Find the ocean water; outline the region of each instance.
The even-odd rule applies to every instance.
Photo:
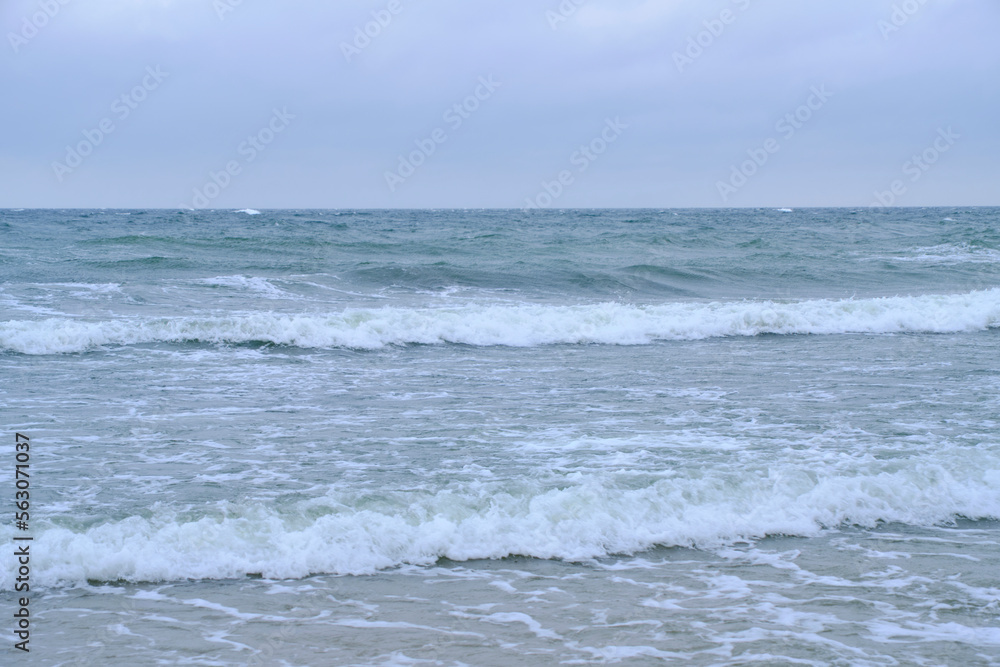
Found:
[[[1000,665],[1000,209],[753,210],[474,211],[0,211],[0,408],[6,469],[13,470],[15,430],[31,436],[31,657],[3,645],[3,664],[94,665]],[[1,528],[0,606],[9,620],[15,605],[13,516]],[[13,473],[2,491],[13,515]]]

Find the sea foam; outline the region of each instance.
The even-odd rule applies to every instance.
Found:
[[[646,550],[655,546],[715,547],[771,535],[812,536],[825,529],[848,525],[874,526],[882,522],[929,526],[961,517],[972,519],[1000,518],[1000,456],[984,448],[951,446],[904,461],[861,459],[853,465],[840,466],[788,458],[763,467],[732,466],[664,478],[639,487],[615,480],[609,473],[505,482],[460,484],[433,494],[385,489],[377,501],[356,493],[335,491],[279,509],[271,504],[212,504],[194,511],[156,504],[147,512],[86,527],[36,520],[32,554],[32,580],[47,585],[95,580],[149,581],[240,578],[255,572],[270,578],[297,578],[317,573],[366,574],[406,564],[429,565],[444,557],[456,561],[499,558],[514,555],[575,561]],[[15,574],[8,568],[0,571],[0,589],[9,591]],[[12,525],[0,527],[2,542],[11,543]]]
[[[1000,326],[1000,288],[961,294],[836,300],[812,300],[792,302],[756,301],[638,305],[612,303],[572,306],[544,305],[471,305],[447,308],[406,308],[348,309],[332,314],[281,314],[262,312],[209,317],[126,318],[98,321],[57,318],[0,322],[0,350],[35,355],[85,352],[99,347],[157,343],[204,343],[227,344],[262,343],[309,348],[344,348],[374,350],[394,345],[423,344],[453,344],[524,347],[560,344],[641,345],[663,340],[683,340],[771,334],[808,335],[911,333],[951,333],[981,331]]]

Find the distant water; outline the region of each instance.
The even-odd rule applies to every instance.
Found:
[[[0,412],[12,468],[14,429],[32,436],[32,664],[504,665],[605,664],[1000,665],[1000,209],[487,211],[247,211],[0,211]],[[13,568],[0,568],[0,607],[13,609]],[[4,553],[13,552],[14,526],[0,525]]]

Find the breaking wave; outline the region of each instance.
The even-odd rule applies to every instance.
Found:
[[[58,318],[0,322],[0,349],[30,355],[77,353],[108,346],[160,343],[269,344],[307,348],[342,348],[373,350],[395,345],[422,344],[452,344],[524,347],[563,344],[641,345],[663,340],[691,340],[733,336],[916,333],[950,333],[980,331],[1000,326],[1000,288],[962,294],[792,302],[758,301],[632,305],[617,303],[571,306],[537,305],[471,305],[449,308],[408,308],[348,309],[332,314],[280,314],[265,312],[213,317],[126,318],[98,321]]]
[[[773,461],[763,468],[739,465],[662,479],[638,488],[616,483],[610,474],[508,483],[467,483],[431,494],[411,491],[385,491],[377,499],[345,493],[331,494],[285,506],[220,504],[185,512],[157,503],[148,512],[87,527],[38,525],[31,575],[45,585],[90,580],[150,581],[241,578],[253,572],[271,578],[298,578],[317,573],[366,574],[407,564],[426,565],[443,558],[459,561],[502,558],[513,555],[574,561],[642,551],[657,546],[712,547],[774,535],[811,536],[842,525],[875,526],[882,521],[931,526],[959,518],[980,519],[1000,518],[1000,460],[995,453],[975,448],[950,447],[900,463],[897,459],[878,463],[867,458],[845,469],[822,459]],[[0,571],[0,590],[11,589],[14,575],[10,568]],[[15,535],[13,526],[0,527],[3,544]]]

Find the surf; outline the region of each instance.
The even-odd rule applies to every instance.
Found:
[[[409,307],[349,308],[333,313],[296,313],[248,312],[223,316],[126,317],[111,319],[56,318],[0,321],[0,351],[31,355],[83,353],[105,347],[160,343],[261,344],[305,348],[335,348],[377,350],[393,346],[455,344],[482,347],[494,346],[527,347],[550,345],[647,345],[659,342],[770,335],[933,334],[985,331],[1000,326],[1000,288],[958,294],[906,296],[842,300],[680,302],[652,305],[641,305],[613,302],[585,305],[508,304],[470,304],[457,307]]]

